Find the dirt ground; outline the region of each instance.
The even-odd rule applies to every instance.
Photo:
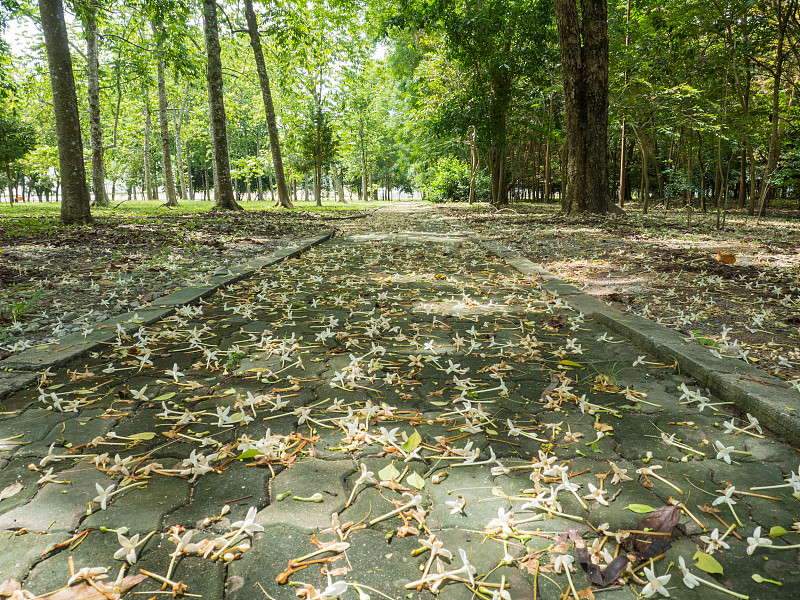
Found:
[[[717,229],[716,215],[694,215],[688,227],[685,212],[654,212],[644,218],[637,213],[607,218],[591,217],[572,222],[558,215],[556,206],[518,204],[498,210],[488,205],[438,205],[433,213],[439,218],[458,221],[461,226],[500,241],[568,281],[620,309],[646,316],[697,340],[717,352],[747,360],[788,381],[800,379],[800,215],[760,220],[728,214],[724,227]],[[341,235],[378,226],[391,228],[391,205],[376,212],[340,212],[334,217],[302,212],[258,211],[102,220],[90,227],[59,227],[54,219],[0,219],[0,358],[65,334],[90,329],[93,323],[137,308],[177,288],[198,283],[252,257],[262,255],[331,226]]]

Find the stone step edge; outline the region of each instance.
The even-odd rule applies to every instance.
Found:
[[[223,287],[250,277],[259,270],[298,256],[306,251],[331,239],[335,234],[335,229],[325,229],[320,235],[300,240],[292,246],[277,250],[266,257],[254,258],[239,266],[231,268],[227,275],[211,277],[208,285],[181,288],[156,300],[147,307],[119,315],[93,325],[94,331],[86,336],[79,334],[66,335],[55,344],[36,346],[0,361],[0,399],[27,386],[36,378],[30,378],[30,374],[50,368],[57,368],[110,342],[116,337],[117,324],[121,324],[126,334],[136,330],[141,326],[149,325],[175,313],[177,308],[198,302]]]
[[[607,327],[666,364],[677,363],[680,372],[691,376],[721,400],[731,402],[743,413],[749,413],[758,419],[761,424],[797,447],[800,446],[800,395],[783,381],[746,362],[731,358],[720,359],[713,356],[707,348],[692,340],[688,341],[677,332],[643,317],[623,313],[567,283],[542,267],[523,257],[513,250],[495,241],[474,237],[475,241],[487,251],[502,259],[520,273],[538,278],[542,288],[565,299],[571,307]]]

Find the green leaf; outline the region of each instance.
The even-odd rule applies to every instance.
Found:
[[[769,532],[769,536],[772,537],[780,537],[788,533],[786,529],[780,526],[772,526]]]
[[[157,434],[153,432],[141,432],[127,436],[128,438],[142,440],[149,440],[153,439]]]
[[[166,401],[166,400],[170,399],[176,395],[176,392],[169,392],[167,393],[162,395],[158,397],[153,399],[152,402]]]
[[[640,514],[647,514],[652,512],[655,510],[653,507],[643,504],[630,504],[623,508],[630,510],[635,513]]]
[[[397,478],[401,473],[395,468],[393,463],[378,471],[378,475],[381,481],[390,481]]]
[[[430,401],[429,403],[435,406],[445,406],[449,404],[449,402],[445,401]]]
[[[401,446],[401,448],[404,452],[408,453],[412,452],[421,444],[422,440],[421,436],[416,429],[409,437]]]
[[[696,564],[697,568],[711,574],[723,574],[723,568],[718,561],[708,554],[702,552],[698,549],[693,557],[697,561]]]
[[[603,451],[598,448],[598,447],[596,442],[592,442],[588,444],[585,444],[590,448],[592,452],[596,453],[600,453]]]
[[[238,459],[249,459],[259,455],[261,453],[256,449],[251,449],[246,451],[239,455]]]
[[[405,482],[409,485],[417,489],[421,489],[424,487],[425,483],[424,479],[417,473],[413,472],[405,478]]]
[[[586,367],[578,363],[568,360],[564,359],[559,362],[559,366],[566,366],[580,368],[582,369]]]

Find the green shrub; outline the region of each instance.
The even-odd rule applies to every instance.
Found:
[[[434,202],[465,202],[469,201],[470,165],[454,157],[440,157],[425,175],[425,181],[423,186],[427,199]],[[490,197],[490,182],[484,173],[479,171],[476,176],[476,201],[488,201]]]

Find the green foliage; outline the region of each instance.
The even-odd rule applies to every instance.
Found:
[[[323,166],[328,165],[334,157],[337,145],[331,121],[327,112],[310,107],[307,118],[303,125],[300,140],[300,148],[306,169],[312,169],[318,156]]]
[[[36,137],[35,132],[32,126],[21,119],[12,114],[0,114],[0,163],[7,165],[16,161],[22,158],[36,147]]]
[[[435,202],[465,202],[469,200],[470,177],[470,166],[456,157],[445,156],[439,158],[434,164],[423,176],[422,186],[428,200]],[[483,202],[491,200],[489,178],[480,170],[476,175],[476,201]]]

